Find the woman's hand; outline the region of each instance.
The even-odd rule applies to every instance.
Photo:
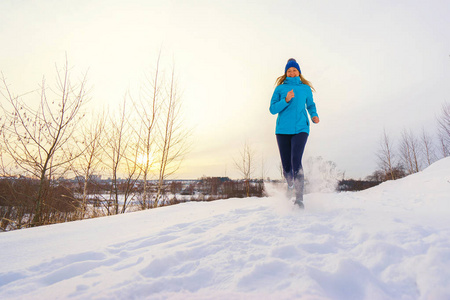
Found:
[[[295,94],[294,96],[294,91],[292,90],[288,92],[285,101],[286,99],[286,101],[288,104],[293,97],[294,99]]]
[[[316,116],[312,117],[313,124],[314,123],[316,124],[319,123],[320,120],[319,119],[317,116]]]

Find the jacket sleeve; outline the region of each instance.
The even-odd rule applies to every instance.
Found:
[[[318,116],[315,103],[314,102],[312,92],[310,88],[309,91],[306,101],[306,107],[311,118],[316,116],[317,118]]]
[[[286,102],[285,99],[281,98],[281,94],[280,94],[278,89],[276,88],[271,99],[270,107],[269,109],[270,113],[274,115],[282,111],[288,106],[289,106],[289,103]]]

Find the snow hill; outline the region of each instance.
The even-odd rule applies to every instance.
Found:
[[[283,192],[272,187],[270,198],[233,199],[199,203],[195,202],[128,214],[22,230],[0,234],[0,299],[347,299],[450,299],[450,157],[437,162],[422,172],[397,181],[387,182],[368,190],[352,193],[307,194],[305,198],[306,211],[298,210],[283,197]]]

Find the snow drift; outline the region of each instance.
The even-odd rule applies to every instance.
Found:
[[[270,198],[232,199],[201,203],[185,203],[173,206],[121,215],[9,232],[0,234],[0,299],[7,299],[450,299],[450,157],[437,162],[424,171],[400,180],[384,183],[366,191],[351,193],[308,194],[305,198],[306,211],[299,210],[285,199],[282,191],[272,188]]]

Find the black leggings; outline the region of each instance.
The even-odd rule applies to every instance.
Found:
[[[282,164],[283,170],[283,174],[286,179],[289,186],[293,185],[294,180],[303,175],[302,164],[302,158],[308,137],[308,133],[302,132],[294,135],[278,134],[276,136]]]

